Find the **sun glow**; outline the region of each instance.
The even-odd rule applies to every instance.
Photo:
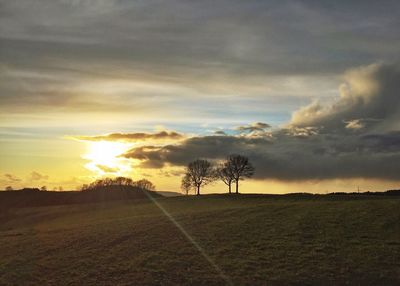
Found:
[[[128,150],[131,146],[131,144],[117,142],[101,141],[96,142],[90,142],[88,148],[88,152],[82,157],[85,159],[91,161],[85,165],[86,168],[94,172],[99,175],[109,174],[120,175],[128,174],[132,168],[130,162],[126,159],[119,156]]]

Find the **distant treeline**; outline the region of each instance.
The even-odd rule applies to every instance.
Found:
[[[85,184],[81,187],[80,191],[106,190],[111,190],[115,189],[117,190],[126,189],[126,187],[131,187],[143,190],[151,191],[155,191],[156,189],[155,185],[150,181],[146,179],[142,179],[134,182],[131,178],[127,177],[117,177],[115,178],[107,178],[99,179],[89,184]]]
[[[94,182],[88,185],[84,185],[81,191],[49,191],[37,188],[24,188],[20,190],[12,191],[6,191],[0,192],[0,211],[15,207],[27,207],[53,205],[78,204],[83,203],[98,203],[116,201],[147,200],[151,197],[163,197],[155,192],[155,187],[150,181],[146,180],[133,181],[128,178],[122,180],[119,178],[112,179],[106,178]]]
[[[336,196],[334,195],[341,196],[345,195],[352,196],[356,195],[379,196],[400,196],[400,189],[396,190],[379,191],[373,192],[369,191],[363,192],[335,192],[323,194],[301,193],[274,194],[274,196],[311,196],[315,195],[322,196]],[[34,192],[49,193],[71,193],[76,191],[65,191],[61,192],[57,191],[44,191],[39,188],[24,188],[21,189],[10,191],[5,190],[0,192],[7,193],[13,193],[17,192],[24,193]],[[137,187],[133,185],[130,186],[132,190],[143,190],[143,188]],[[96,189],[98,190],[111,190],[104,187],[107,186],[102,186]],[[262,196],[267,194],[253,194]],[[97,190],[95,189],[84,189],[87,190]],[[123,190],[131,189],[129,188],[124,188]],[[117,191],[121,189],[115,188]],[[162,193],[164,192],[159,192]]]
[[[85,184],[80,187],[78,191],[84,191],[107,190],[140,190],[155,191],[156,189],[155,185],[150,181],[146,179],[141,179],[137,181],[133,181],[130,177],[117,177],[115,178],[104,178],[96,180],[89,184]],[[39,188],[32,187],[28,187],[21,189],[14,190],[12,187],[8,186],[4,191],[23,191],[27,192],[38,191],[49,191],[45,185]],[[64,191],[62,187],[57,188],[59,189],[54,189],[53,192],[60,192]]]
[[[326,195],[365,195],[378,196],[385,195],[392,196],[390,195],[396,196],[400,195],[400,190],[386,190],[388,191],[378,192],[369,192],[371,191],[363,192],[350,192],[352,193],[344,192],[339,192],[329,193]]]

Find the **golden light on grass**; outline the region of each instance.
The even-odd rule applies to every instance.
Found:
[[[124,158],[120,157],[120,155],[127,151],[133,144],[130,144],[118,142],[100,141],[94,142],[88,142],[88,152],[82,156],[85,159],[91,161],[85,165],[86,168],[94,172],[100,176],[107,174],[124,175],[128,174],[132,168],[130,162]]]

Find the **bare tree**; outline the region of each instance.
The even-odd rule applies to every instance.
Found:
[[[182,179],[181,184],[181,188],[182,192],[186,194],[187,195],[188,195],[190,190],[191,190],[192,186],[191,183],[190,178],[187,173]]]
[[[229,194],[231,194],[231,185],[234,180],[234,177],[232,171],[230,167],[231,167],[228,160],[218,166],[215,171],[215,175],[217,179],[220,179],[223,183],[227,185],[229,189]]]
[[[239,184],[239,180],[244,180],[244,178],[249,178],[253,176],[254,174],[254,168],[249,161],[247,157],[239,155],[230,155],[228,158],[227,164],[228,164],[230,172],[232,172],[232,175],[236,184],[236,194],[238,194]]]
[[[196,195],[200,195],[200,190],[201,186],[205,185],[213,181],[215,178],[212,165],[209,161],[205,160],[198,159],[198,160],[192,162],[188,164],[186,171],[185,178],[187,175],[187,180],[191,183],[187,183],[192,187],[196,188]]]

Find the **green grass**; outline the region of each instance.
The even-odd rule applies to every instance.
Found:
[[[325,197],[309,198],[254,196],[235,196],[215,196],[162,198],[157,200],[187,232],[235,285],[346,285],[400,285],[400,198]],[[6,209],[0,212],[0,285],[225,285],[226,281],[152,201],[138,201]]]

